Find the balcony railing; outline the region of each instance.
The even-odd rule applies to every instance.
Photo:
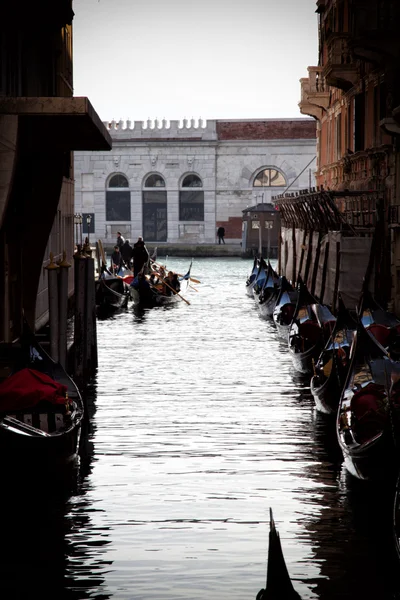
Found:
[[[323,111],[327,109],[329,105],[329,95],[328,86],[323,75],[323,67],[308,67],[309,77],[300,80],[301,86],[301,100],[299,104],[300,110],[302,114],[306,114],[314,117],[319,120],[323,117]]]
[[[359,72],[350,47],[348,34],[342,33],[332,33],[327,42],[328,55],[327,62],[323,70],[323,74],[327,84],[347,91],[359,80]]]

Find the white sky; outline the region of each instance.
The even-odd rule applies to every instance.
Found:
[[[74,95],[88,97],[102,120],[121,119],[142,120],[158,118],[175,119],[191,118],[218,119],[301,117],[298,107],[300,96],[300,77],[307,77],[307,66],[318,64],[318,46],[316,0],[74,0]]]

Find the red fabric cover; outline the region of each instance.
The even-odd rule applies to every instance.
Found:
[[[122,278],[125,283],[129,284],[133,281],[134,277],[133,275],[127,275]]]
[[[390,328],[380,324],[374,323],[367,328],[371,333],[384,348],[388,345],[391,332]]]
[[[55,381],[47,375],[32,369],[26,368],[17,372],[9,377],[0,384],[0,411],[16,411],[31,408],[42,401],[47,401],[53,404],[65,404],[65,395],[68,387]]]
[[[313,344],[318,343],[321,337],[321,329],[318,324],[310,320],[308,320],[299,325],[299,333],[301,337],[308,340]]]

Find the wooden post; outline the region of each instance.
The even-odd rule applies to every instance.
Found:
[[[340,272],[340,241],[336,242],[336,269],[335,284],[332,304],[332,308],[335,312],[337,305],[337,300],[339,284]]]
[[[85,330],[84,353],[83,359],[85,375],[91,377],[94,373],[98,363],[97,352],[96,327],[95,285],[95,276],[94,272],[95,262],[93,258],[87,258],[85,261]]]
[[[321,286],[320,299],[321,304],[323,304],[324,295],[325,291],[326,279],[328,263],[329,255],[329,240],[326,244],[325,249],[325,253],[323,269]]]
[[[299,264],[298,277],[297,279],[301,277],[301,273],[303,265],[304,259],[305,250],[306,244],[307,232],[308,231],[304,230],[303,239],[301,249],[300,262]],[[305,277],[304,280],[305,282]]]
[[[319,262],[320,254],[320,246],[322,235],[320,231],[318,235],[318,240],[317,247],[315,253],[315,258],[311,284],[311,294],[315,294],[316,279],[318,271]]]
[[[292,278],[294,283],[295,282],[297,281],[296,276],[296,265],[297,259],[296,238],[296,230],[294,225],[293,224],[292,231],[292,253],[293,269],[293,273]]]
[[[58,279],[57,281],[59,267],[54,262],[54,257],[52,251],[50,254],[50,262],[46,269],[48,273],[48,288],[49,310],[50,338],[50,354],[55,362],[59,362],[59,317],[58,313],[59,309],[58,304]]]
[[[64,249],[63,256],[63,260],[59,265],[60,269],[59,278],[59,340],[58,344],[59,350],[59,361],[65,370],[67,366],[67,332],[68,310],[68,271],[71,266],[72,265],[66,261],[66,252]]]
[[[309,240],[305,270],[303,282],[307,285],[308,277],[310,266],[312,254],[312,246],[313,230],[309,230]]]
[[[74,256],[74,270],[75,292],[74,323],[74,376],[79,379],[82,379],[84,374],[84,348],[85,326],[85,274],[86,268],[85,263],[87,259],[81,254],[79,253]]]

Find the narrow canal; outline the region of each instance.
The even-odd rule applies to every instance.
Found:
[[[387,523],[390,519],[381,492],[346,475],[336,443],[333,423],[316,413],[307,383],[294,374],[286,347],[277,339],[273,324],[260,319],[253,300],[245,296],[245,280],[251,269],[251,262],[238,259],[196,259],[191,273],[202,282],[186,296],[191,304],[182,303],[140,312],[131,308],[98,322],[99,368],[97,379],[89,393],[91,424],[83,436],[80,471],[68,481],[36,481],[22,489],[16,473],[16,484],[4,482],[1,501],[2,521],[0,580],[4,598],[45,598],[159,600],[253,600],[265,582],[270,506],[274,512],[287,564],[295,587],[303,599],[368,599],[395,598],[393,578],[398,567],[393,560]],[[168,258],[168,267],[185,273],[189,260]]]

